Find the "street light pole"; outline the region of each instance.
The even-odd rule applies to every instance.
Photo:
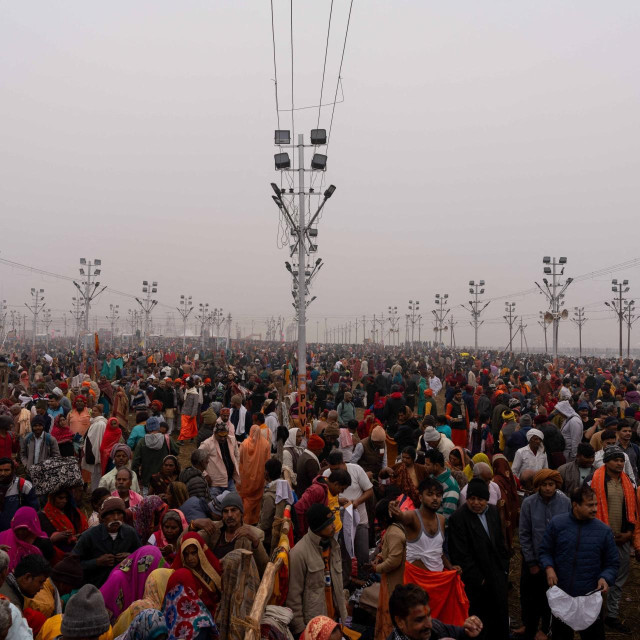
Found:
[[[91,280],[101,274],[101,259],[96,259],[92,262],[88,261],[84,258],[80,258],[80,265],[79,272],[82,277],[87,279],[81,281],[84,289],[75,281],[73,281],[81,296],[84,304],[84,328],[87,333],[89,330],[89,318],[91,302],[101,294],[107,288],[104,285],[99,292],[100,282],[95,282]]]
[[[432,312],[436,319],[435,331],[438,335],[438,343],[442,345],[442,334],[445,327],[445,320],[451,309],[445,309],[445,307],[448,303],[448,294],[443,294],[435,293],[435,301],[436,309],[432,310]]]
[[[516,303],[514,302],[505,302],[505,311],[508,315],[503,316],[505,320],[509,326],[509,342],[508,351],[512,353],[513,331],[513,326],[517,318],[514,314]]]
[[[25,306],[30,310],[33,315],[33,321],[32,325],[33,329],[32,344],[32,360],[35,360],[35,356],[36,350],[35,351],[37,328],[38,315],[44,310],[44,289],[39,289],[31,288],[32,306],[30,306],[25,302]]]
[[[565,309],[561,311],[560,308],[564,303],[563,299],[567,288],[572,282],[574,278],[568,278],[563,284],[559,279],[564,273],[565,266],[567,262],[567,258],[562,256],[557,261],[555,257],[543,256],[544,272],[545,275],[552,275],[552,283],[550,283],[546,277],[543,278],[544,290],[537,281],[535,283],[538,288],[548,300],[551,311],[544,314],[545,320],[552,323],[553,358],[555,363],[558,356],[558,346],[559,324],[560,320],[568,318],[568,311]]]
[[[184,355],[186,338],[186,334],[187,320],[194,308],[192,305],[192,296],[180,295],[180,305],[177,309],[181,316],[183,320],[183,333],[182,350]]]
[[[147,294],[145,298],[142,300],[136,297],[135,299],[138,303],[144,313],[143,351],[144,349],[146,352],[147,345],[150,322],[150,316],[151,312],[159,302],[155,299],[151,299],[151,294],[157,292],[158,283],[154,280],[150,286],[149,282],[145,280],[142,284],[142,292]]]
[[[623,293],[627,293],[629,291],[628,282],[626,279],[619,283],[617,279],[612,279],[612,291],[617,296],[610,302],[605,302],[605,305],[612,309],[618,317],[619,327],[619,356],[622,360],[623,354],[623,324],[625,321],[625,308],[627,304],[626,298],[623,298]]]
[[[485,293],[485,281],[481,280],[477,283],[473,280],[469,282],[469,293],[473,295],[474,299],[469,301],[469,306],[461,305],[464,308],[471,313],[472,319],[471,324],[474,328],[474,349],[477,353],[478,347],[478,330],[484,321],[480,322],[479,318],[481,314],[486,308],[489,305],[490,301],[486,302],[480,310],[479,305],[483,302],[477,298],[478,296]]]

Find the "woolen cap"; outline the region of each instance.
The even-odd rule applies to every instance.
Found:
[[[317,533],[326,527],[334,521],[334,515],[330,508],[325,505],[317,503],[314,503],[307,511],[305,515],[309,528],[312,532]]]
[[[603,458],[603,462],[608,462],[608,461],[616,458],[620,458],[625,459],[625,453],[622,448],[617,445],[613,445],[608,447],[604,451]]]
[[[79,589],[83,584],[83,570],[79,556],[69,555],[56,564],[53,568],[51,574],[51,579],[55,582],[62,582],[69,585],[74,589]]]
[[[482,499],[489,500],[490,496],[489,488],[484,480],[477,478],[473,478],[467,485],[467,492],[466,496],[468,500],[471,497],[477,497]]]
[[[436,442],[440,440],[441,434],[432,426],[428,426],[425,430],[423,436],[424,441],[428,443],[431,442]]]
[[[239,509],[244,514],[244,508],[242,499],[237,492],[229,492],[224,498],[221,503],[222,509],[229,507],[235,507]]]
[[[123,514],[126,513],[126,506],[123,500],[119,497],[111,496],[106,499],[103,503],[100,512],[100,516],[102,517],[107,514],[114,511],[121,511]]]
[[[94,638],[106,633],[110,627],[110,617],[106,609],[102,594],[94,585],[86,584],[73,596],[69,600],[62,618],[61,629],[64,638]]]

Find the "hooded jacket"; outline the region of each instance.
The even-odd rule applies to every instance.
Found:
[[[565,446],[564,455],[567,462],[571,462],[576,459],[578,445],[582,441],[583,431],[583,424],[579,415],[577,414],[568,401],[560,401],[555,407],[555,411],[563,415],[566,419],[561,429],[561,433],[565,440]]]

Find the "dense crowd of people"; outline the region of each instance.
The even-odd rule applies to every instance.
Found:
[[[298,640],[471,638],[536,640],[572,638],[576,629],[584,639],[604,638],[606,630],[631,634],[619,611],[633,558],[640,560],[640,393],[636,389],[639,362],[563,358],[553,364],[547,357],[487,352],[469,355],[439,348],[405,348],[374,345],[310,345],[307,366],[308,391],[306,412],[301,412],[296,391],[297,362],[288,344],[237,342],[228,350],[179,349],[172,342],[146,350],[89,355],[62,343],[34,356],[15,347],[0,363],[6,372],[0,400],[0,639],[233,639]],[[519,572],[520,617],[509,610]]]

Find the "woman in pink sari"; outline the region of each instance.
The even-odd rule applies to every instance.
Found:
[[[32,554],[37,554],[42,555],[41,551],[34,543],[39,539],[48,539],[47,534],[42,530],[37,513],[32,507],[25,506],[18,509],[13,518],[9,529],[0,533],[0,545],[5,545],[10,548],[7,551],[10,560],[9,565],[9,572],[13,571],[21,559],[25,556]]]
[[[146,581],[151,572],[157,569],[162,559],[162,554],[156,546],[145,545],[130,555],[112,570],[106,582],[100,589],[113,623],[134,601],[143,598]]]

